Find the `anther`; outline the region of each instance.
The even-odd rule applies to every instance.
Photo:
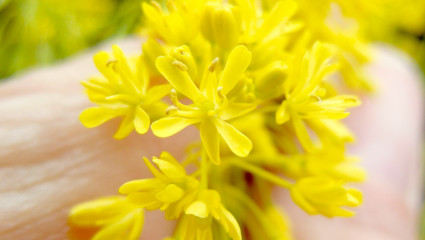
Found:
[[[216,57],[209,66],[208,69],[208,71],[213,72],[214,72],[217,65],[219,61],[219,59],[220,58]]]
[[[174,60],[172,64],[173,66],[177,67],[181,70],[183,71],[187,71],[188,68],[187,67],[185,64],[177,60]]]
[[[165,111],[166,115],[169,116],[175,115],[178,110],[178,108],[176,106],[172,105],[168,107],[167,108]]]

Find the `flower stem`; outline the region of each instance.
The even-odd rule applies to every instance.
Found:
[[[202,149],[201,164],[201,189],[207,189],[208,187],[208,157],[204,148]]]
[[[259,167],[255,165],[239,159],[234,159],[226,161],[228,162],[228,163],[250,172],[255,175],[271,182],[277,185],[287,189],[291,188],[293,184],[279,177],[274,174]]]

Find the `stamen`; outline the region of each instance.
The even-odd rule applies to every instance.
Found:
[[[208,71],[213,72],[214,72],[219,61],[219,59],[220,58],[216,57],[209,66],[208,69]]]
[[[187,71],[188,68],[187,67],[185,64],[177,60],[173,61],[172,65],[178,68],[183,71]]]
[[[167,108],[165,111],[166,115],[169,116],[175,116],[177,114],[178,108],[176,106],[172,105],[168,107]]]

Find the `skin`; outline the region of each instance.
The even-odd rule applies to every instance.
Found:
[[[81,202],[108,195],[114,195],[121,184],[127,181],[151,176],[140,158],[159,154],[166,149],[178,157],[183,155],[185,145],[198,136],[195,128],[190,128],[168,139],[158,139],[150,133],[142,136],[133,132],[128,138],[119,141],[111,138],[119,123],[114,120],[94,129],[86,129],[78,120],[79,112],[92,105],[85,95],[79,82],[89,76],[98,74],[91,59],[96,49],[50,67],[31,70],[0,85],[0,236],[4,239],[41,239],[45,240],[87,238],[93,232],[78,233],[69,229],[67,225],[67,213],[71,207]],[[364,191],[364,204],[356,210],[358,216],[348,219],[330,219],[320,216],[309,216],[291,201],[286,190],[278,189],[275,193],[276,202],[283,206],[290,217],[295,237],[300,240],[349,240],[353,239],[372,240],[417,239],[421,192],[421,158],[423,123],[423,96],[419,72],[409,60],[398,52],[387,47],[375,47],[376,59],[368,69],[375,81],[379,92],[363,97],[363,105],[353,110],[346,123],[356,132],[358,142],[350,147],[350,153],[360,156],[369,176],[367,181],[358,187]],[[164,220],[161,211],[147,212],[142,238],[156,240],[169,235],[173,228],[172,223]],[[139,52],[141,42],[137,39],[126,39],[118,42],[125,52]],[[111,44],[107,43],[101,48],[109,51]]]

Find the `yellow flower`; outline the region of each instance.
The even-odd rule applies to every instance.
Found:
[[[74,227],[84,228],[91,227],[101,228],[93,237],[92,240],[109,240],[113,239],[128,240],[135,240],[139,239],[143,227],[144,217],[143,209],[128,201],[124,197],[118,196],[113,196],[109,197],[104,197],[77,205],[70,211],[69,220],[69,224]]]
[[[103,74],[105,78],[95,78],[82,83],[86,88],[90,100],[100,106],[89,108],[83,111],[80,116],[80,120],[85,126],[90,128],[95,127],[115,117],[123,117],[121,124],[114,137],[118,139],[124,138],[135,129],[138,133],[143,134],[149,130],[150,120],[152,116],[156,118],[165,108],[165,104],[160,102],[163,97],[168,94],[171,88],[168,84],[154,86],[149,89],[149,78],[141,58],[133,59],[126,58],[121,50],[118,46],[113,46],[113,50],[115,59],[110,59],[109,54],[105,52],[100,52],[94,56],[94,61],[99,71]]]
[[[299,66],[294,65],[293,68],[295,68],[284,84],[284,91],[285,97],[276,112],[276,123],[281,124],[290,121],[300,142],[307,151],[313,149],[313,145],[307,131],[307,129],[303,120],[308,119],[342,119],[350,114],[346,111],[347,108],[356,106],[360,104],[359,100],[356,96],[350,95],[339,95],[326,98],[326,90],[321,85],[324,77],[335,70],[337,65],[331,61],[333,56],[331,47],[327,45],[318,42],[313,47],[311,51],[305,54]]]
[[[329,178],[323,177],[309,177],[298,180],[296,183],[291,189],[291,196],[294,202],[308,213],[313,215],[316,214],[321,214],[330,217],[336,216],[349,217],[354,215],[353,212],[343,208],[344,206],[353,207],[359,206],[362,202],[362,193],[356,189],[350,188],[346,188],[339,182]]]
[[[176,232],[176,239],[193,240],[205,240],[222,239],[219,234],[220,230],[224,230],[232,240],[242,240],[241,231],[237,222],[233,216],[221,203],[220,195],[214,190],[202,190],[199,194],[196,200],[187,207]],[[218,224],[221,229],[219,230],[215,227],[212,226]]]
[[[136,180],[125,183],[120,187],[119,192],[122,194],[128,195],[128,200],[148,210],[154,210],[159,209],[165,212],[166,219],[173,219],[178,218],[184,209],[184,207],[196,197],[199,181],[191,176],[187,175],[185,170],[177,161],[173,156],[166,152],[163,152],[159,158],[154,157],[153,161],[161,171],[154,167],[148,159],[144,158],[146,164],[155,177],[155,178]]]
[[[178,92],[190,99],[194,103],[189,105],[184,105],[178,101],[176,91],[172,91],[172,99],[175,106],[169,109],[170,116],[158,120],[152,124],[152,130],[155,135],[159,137],[167,137],[175,134],[191,124],[200,124],[200,134],[202,142],[211,161],[216,164],[220,164],[219,143],[219,135],[223,138],[233,153],[241,157],[247,156],[252,148],[252,143],[247,137],[226,121],[242,116],[255,109],[256,104],[248,102],[236,102],[232,101],[232,97],[237,100],[240,95],[232,96],[232,90],[237,91],[241,89],[235,88],[250,63],[251,55],[247,48],[241,45],[236,47],[232,50],[222,73],[218,78],[216,70],[218,59],[215,60],[205,73],[199,89],[189,75],[187,66],[183,63],[170,56],[157,58],[157,65],[158,69],[162,74]]]
[[[360,182],[364,180],[366,176],[365,170],[355,164],[357,159],[353,157],[348,157],[344,155],[344,148],[335,146],[332,147],[328,146],[321,149],[318,149],[309,153],[294,155],[286,158],[279,163],[285,175],[298,179],[311,176],[320,177],[329,177],[333,179],[345,182],[349,182],[353,181]]]

